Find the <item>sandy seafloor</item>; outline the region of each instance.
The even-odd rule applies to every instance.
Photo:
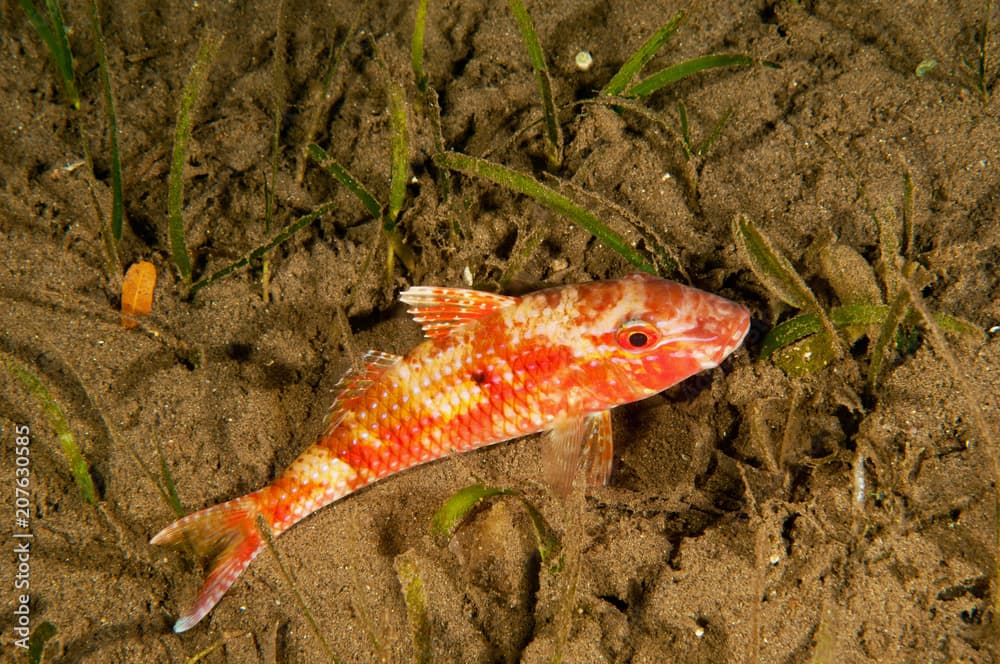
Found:
[[[79,112],[67,105],[48,54],[17,3],[0,4],[0,312],[0,352],[34,371],[59,403],[97,481],[97,505],[82,501],[48,417],[20,383],[0,371],[0,608],[2,661],[28,661],[16,645],[15,428],[30,429],[30,624],[57,627],[43,658],[57,662],[269,662],[323,662],[320,633],[339,661],[530,662],[996,662],[998,414],[1000,294],[1000,130],[997,89],[1000,12],[993,4],[987,51],[987,99],[962,61],[976,59],[976,33],[986,17],[982,2],[693,2],[675,38],[643,71],[709,53],[746,53],[781,65],[725,69],[689,78],[643,100],[645,114],[589,103],[634,50],[683,5],[625,0],[528,2],[546,56],[564,140],[563,162],[547,168],[535,79],[515,21],[504,2],[430,2],[425,71],[439,98],[443,146],[527,172],[589,208],[645,253],[644,227],[674,253],[688,282],[748,305],[756,320],[748,342],[720,368],[656,397],[615,411],[616,466],[608,486],[557,499],[541,479],[539,437],[507,443],[402,473],[322,510],[275,541],[277,556],[293,575],[319,630],[310,626],[273,554],[262,554],[200,626],[176,636],[170,625],[200,585],[200,564],[186,553],[151,547],[147,540],[175,516],[160,493],[160,449],[187,511],[236,497],[269,483],[319,433],[337,380],[365,348],[403,354],[422,338],[395,298],[409,284],[466,285],[509,292],[628,274],[630,264],[562,217],[489,181],[454,175],[447,197],[432,159],[436,129],[409,67],[415,2],[127,2],[100,8],[121,137],[126,219],[121,261],[152,260],[160,276],[147,329],[124,330],[119,323],[120,277],[107,274],[99,229],[111,207],[111,150],[88,6],[74,1],[65,8],[82,102]],[[912,278],[927,310],[970,320],[982,335],[946,337],[952,359],[913,316],[905,324],[909,347],[889,354],[875,390],[866,385],[877,328],[844,330],[842,357],[806,376],[790,376],[760,353],[764,333],[800,312],[778,300],[749,267],[729,233],[734,215],[747,214],[794,265],[824,307],[848,304],[851,287],[875,301],[889,297],[876,222],[904,218],[906,172],[912,178]],[[270,253],[267,301],[258,264],[211,285],[189,300],[171,262],[166,230],[167,184],[179,99],[203,37],[225,36],[194,113],[184,192],[186,235],[199,279],[261,245],[280,228],[329,200],[333,210]],[[310,139],[323,146],[382,202],[389,196],[391,142],[386,80],[401,84],[408,107],[410,181],[398,227],[416,259],[387,273],[384,235],[355,197],[301,155]],[[560,565],[540,561],[527,511],[515,498],[487,502],[446,542],[429,535],[430,516],[447,497],[475,480],[517,490],[540,511],[561,544]],[[397,569],[416,569],[428,599],[421,641],[415,642]],[[676,130],[683,100],[695,144],[732,110],[709,154],[686,159]],[[276,102],[280,113],[274,219],[265,224]],[[586,72],[574,63],[581,49],[594,57]],[[918,78],[916,66],[932,58],[937,68]],[[325,97],[322,82],[339,56]]]

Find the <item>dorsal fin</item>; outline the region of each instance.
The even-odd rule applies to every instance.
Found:
[[[469,289],[442,287],[414,286],[400,294],[400,299],[411,307],[407,310],[422,327],[426,337],[435,338],[448,335],[455,328],[488,315],[499,309],[518,303],[520,298]]]
[[[374,350],[370,350],[363,354],[357,366],[351,369],[340,379],[335,387],[335,397],[326,418],[326,429],[327,433],[335,429],[342,419],[345,413],[355,407],[357,399],[387,370],[399,362],[403,357]]]

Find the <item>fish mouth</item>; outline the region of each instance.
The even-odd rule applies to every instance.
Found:
[[[724,355],[728,355],[734,351],[742,345],[748,334],[750,329],[750,319],[749,312],[744,309],[744,316],[739,325],[734,327],[729,337],[730,343],[724,346]]]

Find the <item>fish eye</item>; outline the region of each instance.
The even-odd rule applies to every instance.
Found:
[[[655,326],[643,320],[633,320],[627,322],[620,326],[616,334],[616,340],[619,346],[625,350],[630,351],[640,351],[648,349],[655,345],[659,338],[659,334]]]

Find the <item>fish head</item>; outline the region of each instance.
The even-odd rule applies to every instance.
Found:
[[[750,313],[745,307],[722,297],[668,280],[647,275],[633,275],[623,279],[583,284],[578,294],[577,311],[588,311],[589,315],[581,317],[578,332],[585,366],[594,369],[599,391],[604,389],[608,406],[640,399],[668,388],[701,371],[716,367],[741,344],[749,329]]]

